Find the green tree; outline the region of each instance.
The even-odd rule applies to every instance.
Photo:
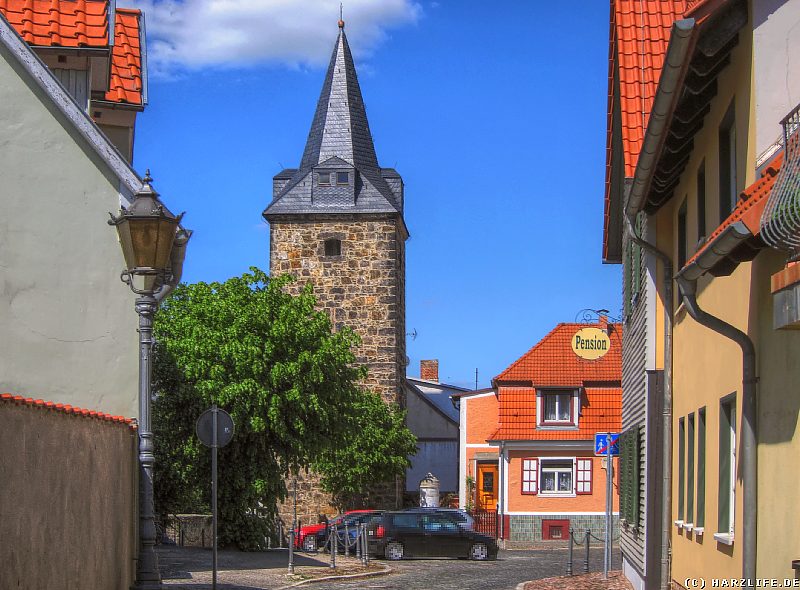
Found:
[[[291,473],[313,464],[322,475],[325,487],[339,498],[352,497],[368,486],[402,474],[415,447],[415,439],[404,425],[404,414],[358,385],[367,372],[357,364],[353,349],[359,342],[357,335],[347,328],[332,334],[329,316],[315,310],[316,301],[309,283],[294,297],[282,288],[291,280],[288,276],[270,280],[264,272],[252,267],[251,272],[221,283],[180,285],[159,309],[155,321],[156,347],[154,377],[158,397],[154,406],[154,427],[156,439],[156,509],[159,514],[208,509],[210,490],[210,452],[199,443],[193,431],[197,417],[214,402],[232,415],[237,430],[230,444],[219,452],[220,542],[250,549],[258,547],[266,533],[264,519],[254,518],[254,511],[274,516],[277,502],[286,497],[285,480]]]

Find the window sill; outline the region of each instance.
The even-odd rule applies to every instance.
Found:
[[[552,422],[544,423],[537,424],[537,430],[579,430],[578,426],[573,423],[569,422],[560,423]]]
[[[704,527],[697,527],[695,528],[694,529],[694,534],[697,536],[703,536],[704,532]]]
[[[684,521],[682,520],[676,520],[675,519],[674,524],[678,529],[682,529],[684,524]]]
[[[541,492],[540,490],[539,495],[543,497],[566,498],[576,497],[576,493],[571,493],[563,492],[565,493],[553,492]]]
[[[692,523],[685,523],[683,526],[684,530],[688,531],[686,532],[691,532],[694,528],[694,524]]]
[[[714,533],[713,537],[716,541],[725,545],[732,546],[734,543],[734,534],[730,533]]]

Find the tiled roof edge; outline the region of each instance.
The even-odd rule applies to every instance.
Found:
[[[10,403],[29,406],[37,408],[53,410],[62,413],[85,417],[127,425],[133,430],[137,430],[137,424],[135,419],[121,416],[116,416],[93,410],[72,406],[68,404],[56,403],[39,399],[29,398],[19,395],[14,395],[10,393],[2,393],[0,396],[0,401]]]
[[[134,194],[142,188],[142,181],[124,158],[97,126],[73,99],[69,93],[20,36],[4,15],[0,13],[0,41],[18,61],[21,66],[81,135],[118,178],[121,204],[130,206]]]

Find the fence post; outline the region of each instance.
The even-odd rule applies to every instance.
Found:
[[[568,559],[566,574],[568,576],[573,576],[573,548],[574,542],[573,535],[573,531],[570,527],[569,532]]]
[[[294,574],[294,546],[295,532],[292,528],[289,533],[289,553],[288,574]]]
[[[589,562],[590,540],[590,536],[591,532],[590,529],[587,529],[585,535],[585,547],[586,545],[585,554],[585,558],[583,568],[584,573],[589,573]]]

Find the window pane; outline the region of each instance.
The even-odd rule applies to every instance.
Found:
[[[321,185],[329,185],[331,182],[330,174],[329,172],[325,172],[323,173],[319,173],[318,177],[320,186]]]
[[[492,492],[494,485],[494,473],[490,471],[486,471],[483,475],[483,480],[482,491],[487,492]]]
[[[349,184],[349,173],[347,172],[337,172],[337,184],[342,184],[344,185]]]
[[[563,492],[572,492],[572,472],[559,472],[559,486],[558,491]]]
[[[564,421],[569,421],[570,417],[570,400],[571,396],[568,394],[561,394],[557,396],[558,398],[558,419]]]
[[[545,395],[545,421],[556,421],[558,416],[557,411],[557,396],[553,395]]]
[[[541,490],[546,492],[547,491],[555,491],[555,473],[542,471],[542,481]]]

